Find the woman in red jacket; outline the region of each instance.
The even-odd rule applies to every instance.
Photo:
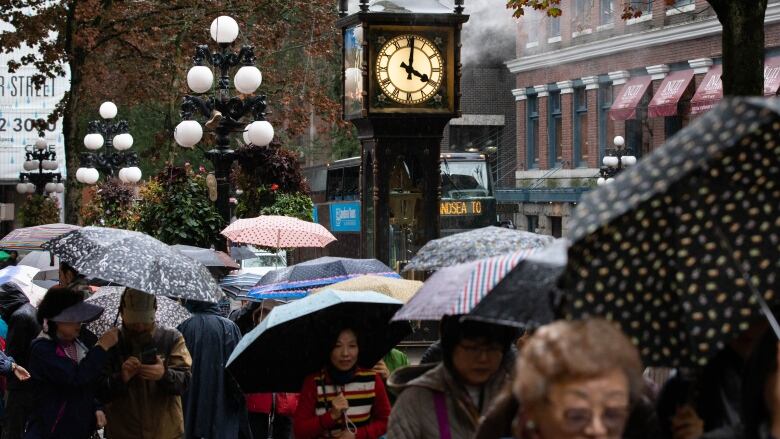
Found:
[[[357,367],[359,351],[358,338],[353,329],[345,329],[340,332],[324,368],[320,371],[305,378],[294,420],[294,431],[296,439],[338,438],[343,439],[375,439],[385,435],[390,411],[390,403],[381,377],[373,371]]]

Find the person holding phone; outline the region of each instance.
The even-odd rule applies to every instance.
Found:
[[[137,439],[178,438],[184,436],[184,427],[181,397],[190,383],[192,359],[182,336],[176,329],[160,327],[154,323],[157,305],[155,296],[129,288],[123,293],[120,305],[120,313],[122,320],[117,346],[110,351],[107,371],[103,386],[102,398],[106,404],[107,428],[108,437],[115,439]]]

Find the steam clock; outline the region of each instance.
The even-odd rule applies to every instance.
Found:
[[[398,269],[426,242],[439,236],[439,212],[440,182],[439,159],[443,130],[451,118],[459,117],[460,57],[460,29],[469,17],[463,13],[463,0],[456,0],[454,12],[435,0],[375,0],[370,6],[367,0],[361,0],[358,13],[346,16],[346,1],[341,2],[342,17],[337,24],[342,30],[344,71],[343,116],[357,127],[361,146],[361,237],[363,257],[374,257]]]

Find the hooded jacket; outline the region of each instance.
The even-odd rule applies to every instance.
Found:
[[[8,333],[6,338],[7,354],[23,367],[28,368],[31,342],[37,337],[41,330],[40,326],[37,321],[36,310],[30,303],[26,295],[14,284],[9,282],[0,286],[0,315],[6,322],[8,326]],[[11,374],[8,381],[8,390],[31,389],[31,383],[22,383]]]
[[[243,395],[234,379],[225,370],[225,364],[242,336],[237,325],[231,321],[220,316],[220,311],[217,304],[202,302],[188,302],[184,305],[193,315],[177,328],[183,336],[188,350],[192,357],[192,379],[189,387],[182,397],[186,435],[187,438],[234,438],[238,436],[240,424],[247,421],[246,409]]]
[[[482,388],[482,397],[483,403],[481,409],[472,400],[467,391],[455,378],[444,364],[425,364],[425,365],[405,367],[394,372],[388,380],[388,386],[396,393],[400,393],[393,407],[389,422],[387,439],[437,439],[441,437],[434,399],[436,393],[443,394],[452,438],[470,438],[474,436],[480,419],[484,414],[493,399],[498,395],[508,376],[503,366]]]

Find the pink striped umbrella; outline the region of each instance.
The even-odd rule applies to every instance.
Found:
[[[0,240],[0,248],[14,250],[41,250],[44,243],[52,239],[56,238],[80,227],[75,225],[59,223],[48,224],[23,228],[13,230]]]
[[[440,269],[424,283],[422,287],[393,318],[393,320],[438,320],[447,315],[454,315],[467,314],[517,265],[538,249],[533,248],[484,259],[468,263],[456,265]]]
[[[231,224],[220,233],[233,242],[271,248],[323,247],[337,239],[325,228],[320,224],[304,221],[296,218],[283,216],[269,216],[244,219],[240,219]]]

